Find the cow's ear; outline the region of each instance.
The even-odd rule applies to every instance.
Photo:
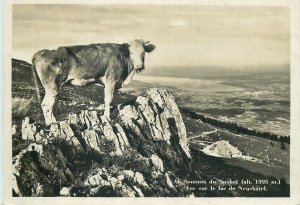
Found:
[[[155,45],[151,44],[146,44],[148,45],[144,45],[145,51],[146,52],[151,52],[155,49]]]

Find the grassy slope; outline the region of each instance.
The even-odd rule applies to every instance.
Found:
[[[247,169],[247,170],[278,178],[283,178],[289,183],[289,145],[285,143],[286,149],[282,150],[280,147],[280,142],[272,141],[273,146],[270,145],[270,140],[258,137],[246,135],[236,134],[227,131],[204,123],[203,122],[191,119],[185,116],[184,119],[189,137],[192,142],[202,141],[213,142],[220,140],[227,140],[233,145],[238,148],[244,153],[257,158],[265,160],[267,154],[272,165],[268,166],[261,164],[239,160],[225,160],[227,163]],[[205,132],[209,132],[214,131],[213,133],[206,135],[201,135]]]

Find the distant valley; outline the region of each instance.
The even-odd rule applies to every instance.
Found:
[[[201,71],[191,79],[188,71],[185,76],[177,77],[173,77],[149,75],[143,74],[134,76],[135,81],[123,90],[134,94],[141,93],[149,87],[158,86],[162,86],[167,88],[173,92],[177,100],[178,104],[182,107],[188,108],[200,113],[214,117],[224,121],[231,121],[250,128],[285,136],[289,135],[290,113],[290,77],[288,71],[282,72],[251,72],[245,73],[239,72],[236,74],[235,72],[227,73],[223,76],[213,76],[206,78],[201,76]],[[196,74],[196,68],[190,72]],[[176,75],[170,72],[170,76]]]

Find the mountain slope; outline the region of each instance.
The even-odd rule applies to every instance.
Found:
[[[139,158],[140,154],[144,157],[146,147],[138,143],[127,153],[134,158],[123,158],[109,156],[103,157],[104,161],[99,161],[95,160],[95,155],[73,155],[66,150],[69,145],[59,140],[55,142],[63,153],[59,160],[60,166],[68,165],[74,163],[72,167],[67,166],[72,174],[65,172],[64,185],[66,191],[67,187],[72,186],[72,194],[76,194],[84,196],[90,195],[90,189],[86,190],[86,187],[80,186],[88,176],[94,176],[102,170],[106,174],[101,178],[113,177],[117,178],[122,172],[111,172],[112,167],[119,167],[130,169],[133,163],[140,163],[141,172],[148,183],[157,187],[148,192],[139,187],[145,196],[186,196],[192,193],[196,196],[289,196],[289,186],[284,182],[288,180],[288,165],[282,155],[282,150],[278,148],[278,144],[274,142],[273,146],[265,153],[269,153],[271,162],[276,163],[275,158],[281,159],[283,163],[279,165],[285,168],[283,172],[276,171],[276,167],[263,166],[259,166],[255,164],[246,164],[242,162],[230,160],[229,161],[205,155],[192,145],[197,144],[201,141],[214,142],[220,140],[227,140],[245,153],[256,156],[269,145],[270,141],[263,141],[259,138],[243,135],[239,136],[217,127],[211,126],[183,114],[182,118],[185,125],[191,148],[190,154],[192,159],[180,160],[182,166],[176,171],[172,168],[168,168],[168,171],[156,178],[149,171],[149,167],[143,158]],[[14,127],[16,134],[13,138],[13,156],[23,156],[21,151],[26,150],[22,159],[32,161],[32,166],[38,168],[34,156],[31,156],[33,139],[23,139],[20,130],[22,122],[25,117],[29,117],[33,122],[27,122],[36,125],[39,131],[44,129],[42,113],[38,102],[31,71],[30,64],[26,64],[25,62],[13,59],[12,78],[12,97],[13,106],[12,115]],[[70,113],[74,113],[78,115],[84,111],[103,103],[103,88],[94,85],[90,85],[85,87],[75,87],[66,85],[62,90],[58,98],[58,108],[56,112],[58,115],[58,120],[63,121],[67,120]],[[219,180],[231,179],[234,180],[241,180],[242,178],[273,180],[282,179],[282,183],[278,186],[270,184],[267,192],[245,191],[239,190],[213,191],[200,189],[199,184],[190,184],[186,181],[208,181],[212,179]],[[118,117],[119,108],[134,103],[138,97],[127,93],[116,92],[114,96],[113,105],[114,115]],[[52,180],[56,181],[52,190],[46,190],[49,196],[58,196],[63,187],[58,187],[59,175],[63,173],[50,172],[51,176],[46,185]],[[182,182],[179,189],[174,193],[167,183],[168,177],[164,175],[169,172],[173,183],[175,178]],[[101,188],[96,193],[100,196],[112,196],[119,195],[114,190]],[[139,190],[129,191],[136,184],[128,182],[126,186],[132,187],[129,189],[125,188],[127,194],[139,195]],[[162,159],[166,164],[171,163],[175,159],[176,154],[172,153],[173,158],[167,157],[169,153],[165,153],[166,155]],[[50,147],[46,146],[46,149],[50,156],[61,152]],[[172,135],[177,135],[179,130],[172,127]],[[108,150],[112,147],[109,143],[104,146],[104,150]],[[161,180],[165,180],[166,184],[155,184]],[[24,191],[25,195],[32,195],[31,191]],[[174,147],[175,153],[183,153],[181,151]],[[72,182],[72,177],[79,180],[78,183]],[[30,186],[35,186],[35,191],[39,186],[38,184],[30,184]],[[96,115],[100,117],[103,113],[100,110]],[[150,131],[146,131],[146,136],[152,135]],[[141,135],[134,135],[133,138],[139,138]],[[286,152],[288,157],[288,152],[289,148],[287,145]],[[149,151],[156,150],[150,146]],[[24,167],[21,172],[27,169],[29,168]],[[137,123],[136,127],[140,125],[139,120]],[[44,92],[41,88],[41,96]],[[87,129],[84,125],[81,129]],[[138,170],[130,170],[135,173]],[[125,131],[126,135],[131,132]],[[148,137],[143,140],[147,142]],[[178,143],[176,140],[171,143]],[[162,146],[159,150],[163,151]],[[29,150],[30,155],[26,154]],[[38,195],[37,191],[33,193]],[[272,168],[273,172],[269,172]],[[159,110],[157,114],[160,115]],[[182,168],[188,166],[188,168]]]

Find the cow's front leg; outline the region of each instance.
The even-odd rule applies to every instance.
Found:
[[[105,90],[104,103],[105,105],[104,116],[107,117],[108,120],[110,120],[110,105],[112,101],[113,97],[113,95],[115,87],[115,83],[109,83],[105,85],[105,87],[104,92]]]
[[[45,120],[46,127],[47,126],[51,124],[56,122],[56,119],[53,113],[53,109],[56,99],[56,97],[58,93],[56,90],[46,90],[45,92],[45,96],[43,100],[41,105],[43,112]]]

